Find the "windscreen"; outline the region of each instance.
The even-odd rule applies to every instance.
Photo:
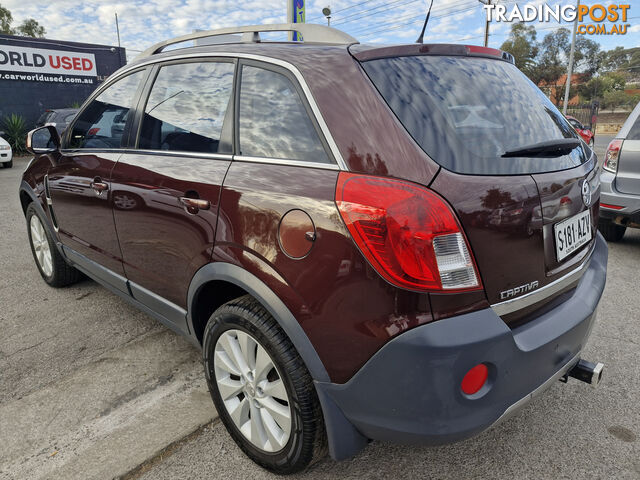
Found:
[[[473,57],[453,56],[406,56],[365,61],[362,66],[393,111],[411,135],[429,156],[446,169],[464,174],[498,175],[530,174],[567,169],[588,161],[590,151],[582,144],[568,154],[554,157],[501,157],[507,152],[542,142],[566,138],[579,138],[566,119],[540,90],[521,72],[513,65],[504,61]]]

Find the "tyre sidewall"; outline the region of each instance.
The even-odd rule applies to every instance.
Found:
[[[273,346],[270,338],[248,318],[231,312],[220,312],[211,317],[204,333],[203,342],[203,357],[206,380],[214,403],[221,419],[234,440],[246,454],[259,464],[271,470],[285,472],[289,470],[289,466],[298,463],[303,447],[303,420],[295,387],[289,373],[284,367],[281,353]],[[237,329],[249,334],[259,341],[271,357],[285,385],[292,413],[292,424],[290,438],[284,448],[277,452],[266,452],[256,447],[242,434],[228,414],[218,390],[214,370],[213,357],[217,340],[224,332],[232,329]]]

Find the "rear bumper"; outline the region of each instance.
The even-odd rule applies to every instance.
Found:
[[[622,193],[616,190],[615,183],[616,175],[610,172],[603,170],[601,176],[601,191],[600,200],[601,204],[605,204],[619,206],[624,208],[614,210],[604,207],[600,207],[600,219],[615,221],[615,223],[625,224],[625,220],[640,224],[640,192],[636,195],[626,193]]]
[[[605,285],[608,252],[605,240],[598,234],[590,263],[572,295],[565,303],[512,331],[491,308],[442,320],[410,330],[389,342],[372,357],[349,382],[344,384],[316,383],[323,406],[337,407],[352,426],[365,438],[406,443],[442,444],[463,439],[479,433],[510,414],[548,386],[576,363],[593,326],[596,309]],[[467,396],[460,390],[460,381],[470,368],[482,362],[489,366],[489,385],[473,396]],[[329,415],[327,428],[331,441],[332,431],[345,431],[344,426],[331,425],[331,420],[342,416]],[[345,458],[334,448],[331,452],[334,458]]]

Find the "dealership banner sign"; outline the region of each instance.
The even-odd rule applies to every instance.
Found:
[[[487,21],[510,22],[547,22],[551,21],[571,23],[577,20],[577,33],[592,35],[623,35],[627,33],[629,16],[630,4],[621,4],[609,2],[605,4],[581,5],[568,4],[563,6],[556,4],[551,6],[549,1],[541,1],[521,6],[516,3],[510,9],[505,5],[488,3],[483,6],[487,16]],[[610,25],[605,24],[610,21]]]
[[[69,82],[71,77],[77,79],[73,83],[93,83],[97,75],[95,56],[91,53],[63,51],[7,45],[0,45],[0,79],[58,82]]]

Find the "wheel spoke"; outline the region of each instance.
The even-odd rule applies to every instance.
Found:
[[[240,369],[235,364],[233,360],[224,349],[222,349],[215,352],[216,359],[215,366],[229,373],[239,376],[241,375]]]
[[[31,232],[33,243],[39,243],[41,242],[41,238],[38,230],[36,226],[36,222],[32,221],[31,224]]]
[[[286,436],[284,432],[275,421],[272,416],[266,409],[262,408],[260,411],[262,421],[265,428],[265,432],[270,443],[273,449],[280,448],[284,446],[283,441],[285,436]]]
[[[237,335],[238,342],[243,356],[249,369],[252,370],[255,368],[255,361],[256,347],[256,343],[250,336],[243,332],[239,331]]]
[[[272,382],[267,382],[263,387],[264,395],[271,396],[284,401],[288,401],[288,397],[284,383],[280,378]]]
[[[260,409],[251,402],[250,401],[251,424],[250,440],[255,444],[261,448],[265,449],[267,441],[265,430],[260,413]]]
[[[278,424],[283,431],[289,431],[291,426],[290,407],[282,405],[270,397],[266,397],[259,400],[263,408],[267,410]]]
[[[249,414],[250,408],[248,399],[245,396],[241,401],[237,402],[234,408],[232,409],[227,408],[230,416],[236,425],[240,429],[249,419]],[[225,406],[227,405],[225,402]]]
[[[52,260],[48,250],[44,251],[43,252],[44,260],[44,264],[43,269],[46,275],[51,275],[52,271]]]
[[[234,380],[229,377],[225,377],[227,378],[217,380],[218,389],[219,389],[222,399],[225,400],[237,395],[241,392],[243,388],[243,384],[238,380]]]
[[[267,352],[262,346],[258,346],[256,357],[255,368],[255,378],[257,382],[264,380],[271,369],[273,369],[273,364]]]
[[[223,347],[233,360],[236,365],[242,374],[247,374],[250,370],[243,356],[237,339],[229,332],[225,332],[220,338]]]

